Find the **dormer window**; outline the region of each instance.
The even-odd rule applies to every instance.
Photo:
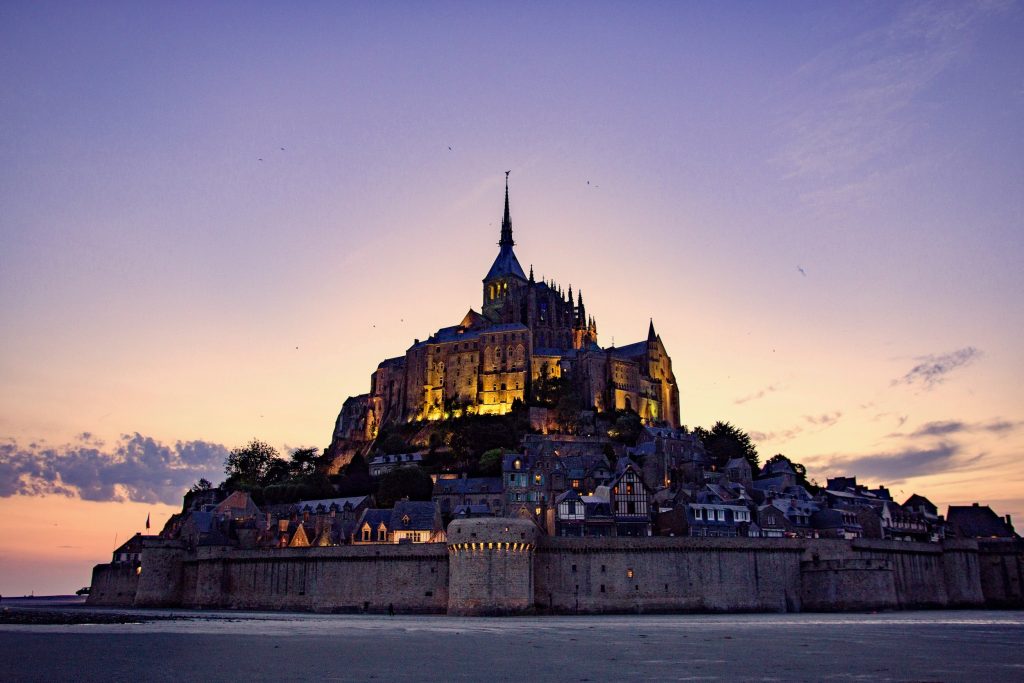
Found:
[[[403,525],[408,526],[410,522],[410,517],[407,514],[403,515],[402,520]]]
[[[364,524],[362,531],[362,540],[368,543],[371,539],[371,529],[368,524]]]

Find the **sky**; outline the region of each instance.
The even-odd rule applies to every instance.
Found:
[[[91,568],[150,519],[158,530],[199,476],[221,481],[226,451],[257,437],[282,449],[327,445],[344,398],[367,391],[374,367],[481,304],[481,281],[496,253],[507,169],[517,256],[525,267],[582,293],[604,346],[643,340],[651,317],[673,360],[686,426],[729,421],[751,434],[763,458],[781,452],[806,465],[813,480],[842,474],[890,487],[898,500],[921,492],[941,507],[980,501],[1024,521],[1024,29],[1022,2],[548,3],[22,3],[0,4],[0,595],[67,593],[89,583]]]

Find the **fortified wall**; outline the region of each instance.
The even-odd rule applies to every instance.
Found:
[[[387,612],[468,615],[544,613],[755,612],[829,611],[967,607],[1024,607],[1024,553],[1017,544],[951,540],[939,545],[890,541],[715,538],[556,538],[540,536],[531,521],[494,518],[455,521],[448,527],[448,544],[392,544],[247,550],[211,545],[190,551],[179,542],[145,537],[139,567],[110,563],[94,567],[89,605],[287,610],[330,612]]]

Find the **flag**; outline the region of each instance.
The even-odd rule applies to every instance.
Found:
[[[147,514],[146,525],[145,523],[145,528],[148,529],[150,528],[150,514]]]

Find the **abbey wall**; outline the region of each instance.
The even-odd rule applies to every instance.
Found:
[[[531,522],[519,519],[458,520],[448,527],[448,543],[322,547],[246,550],[217,545],[188,550],[180,542],[148,537],[136,568],[114,563],[95,566],[89,605],[288,610],[331,612],[385,612],[469,615],[543,613],[756,612],[834,611],[964,607],[1024,607],[1024,555],[1018,547],[958,539],[936,544],[891,541],[712,538],[556,538],[539,536]]]

